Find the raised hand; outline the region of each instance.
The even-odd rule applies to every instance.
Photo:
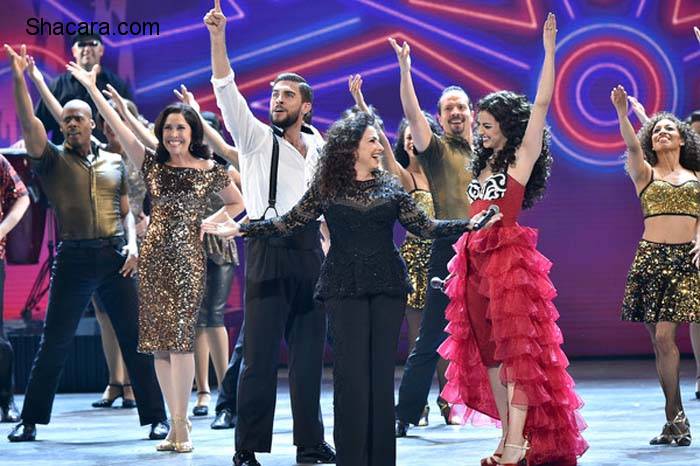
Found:
[[[362,86],[362,77],[358,74],[356,75],[351,75],[348,82],[349,86],[349,90],[354,100],[356,105],[360,110],[368,113],[369,109],[364,99],[361,88]]]
[[[36,66],[34,58],[30,55],[26,55],[27,65],[27,73],[31,80],[35,83],[44,82],[44,78],[43,75]]]
[[[700,41],[700,28],[696,27],[694,27],[694,29],[695,35],[698,41],[699,43]]]
[[[4,48],[8,57],[13,75],[16,76],[22,76],[28,65],[26,49],[26,45],[22,44],[20,47],[20,54],[17,54],[8,44],[4,44]]]
[[[114,103],[118,112],[123,116],[127,115],[128,109],[125,100],[111,84],[107,84],[107,89],[102,91],[103,95],[109,99],[111,99]]]
[[[205,16],[203,20],[205,24],[211,35],[225,35],[225,28],[227,19],[223,13],[221,8],[221,4],[220,0],[215,0],[214,6]]]
[[[96,88],[96,78],[100,71],[100,65],[96,64],[90,71],[85,70],[76,63],[72,61],[65,67],[73,76],[77,80],[87,89]]]
[[[402,71],[409,71],[411,66],[410,47],[407,42],[403,42],[402,46],[399,46],[395,39],[391,37],[387,39],[396,53],[399,64]]]
[[[628,96],[628,100],[632,107],[633,111],[641,123],[645,123],[648,119],[644,106],[640,103],[638,99],[633,96]]]
[[[198,113],[200,113],[200,106],[196,100],[192,92],[188,90],[184,84],[180,84],[180,90],[174,89],[173,91],[176,96],[182,103],[190,106]]]
[[[617,111],[618,115],[626,115],[628,111],[628,96],[626,91],[622,85],[618,85],[612,89],[610,96],[611,101]]]
[[[554,14],[550,12],[547,16],[543,29],[543,40],[544,48],[546,53],[554,53],[556,46],[556,35],[557,31],[556,18]]]

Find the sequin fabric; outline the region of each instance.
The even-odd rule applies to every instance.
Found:
[[[154,153],[147,151],[142,171],[152,200],[151,221],[141,251],[139,266],[139,351],[148,353],[156,351],[181,352],[193,352],[195,325],[204,290],[206,273],[206,258],[203,245],[199,238],[200,224],[205,215],[208,197],[224,189],[231,182],[224,167],[217,164],[211,170],[172,167],[156,162]]]
[[[406,264],[407,268],[408,278],[413,290],[408,296],[407,301],[407,306],[421,311],[425,305],[425,298],[429,279],[428,274],[428,269],[432,240],[419,238],[414,236],[409,233],[406,238],[400,249],[400,253]],[[435,212],[431,193],[425,190],[415,189],[409,193],[414,200],[417,206],[421,208],[429,218],[435,218]]]
[[[242,225],[241,231],[248,237],[280,236],[292,234],[323,214],[331,234],[331,246],[322,266],[314,297],[319,300],[380,294],[395,296],[403,296],[412,291],[406,272],[406,267],[393,241],[393,228],[397,219],[410,232],[417,236],[428,238],[452,236],[468,230],[469,220],[431,220],[412,198],[393,178],[379,172],[373,180],[351,182],[346,192],[331,199],[324,197],[316,185],[312,185],[297,204],[283,216],[267,220]]]
[[[662,321],[679,322],[700,322],[700,277],[698,269],[692,264],[692,243],[674,244],[662,244],[642,240],[639,244],[636,255],[628,275],[622,307],[622,320],[651,323]]]
[[[642,191],[639,195],[643,213],[645,218],[661,215],[686,215],[697,218],[700,213],[700,181],[696,180],[690,180],[679,185],[675,185],[663,180],[652,180]]]

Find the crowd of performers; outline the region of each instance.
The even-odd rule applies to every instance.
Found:
[[[259,465],[254,453],[271,451],[280,341],[284,337],[289,349],[289,380],[297,463],[386,466],[396,464],[396,438],[428,422],[428,394],[436,369],[440,383],[439,409],[446,423],[463,423],[483,414],[501,422],[502,436],[493,453],[481,459],[481,465],[573,465],[589,446],[581,434],[585,427],[556,322],[555,289],[548,277],[551,262],[536,250],[537,230],[518,225],[518,216],[544,195],[552,161],[546,118],[555,83],[556,19],[549,13],[543,28],[544,59],[534,102],[508,90],[487,94],[472,107],[466,91],[454,85],[443,90],[435,118],[422,110],[412,84],[410,46],[388,39],[400,66],[400,95],[405,117],[392,147],[375,108],[365,102],[360,75],[349,78],[349,91],[355,103],[322,136],[311,124],[313,89],[299,74],[281,73],[272,84],[268,125],[256,119],[237,87],[224,40],[226,20],[218,0],[204,18],[211,39],[212,82],[217,104],[236,147],[224,141],[217,116],[201,110],[193,94],[183,85],[175,93],[180,102],[166,106],[150,128],[131,101],[128,86],[99,64],[105,49],[98,35],[75,36],[68,70],[49,86],[26,49],[4,46],[11,65],[14,99],[25,149],[56,215],[60,240],[53,268],[45,325],[20,414],[12,402],[12,348],[3,336],[0,396],[2,421],[19,421],[8,437],[11,442],[35,441],[37,424],[49,424],[53,401],[69,347],[84,309],[94,303],[111,379],[96,407],[110,407],[121,396],[123,408],[136,408],[158,451],[185,453],[193,451],[187,407],[194,379],[199,393],[192,415],[207,415],[209,397],[207,365],[212,358],[220,388],[213,428],[235,428],[234,466]],[[666,424],[651,444],[690,445],[691,437],[679,390],[679,353],[674,339],[680,322],[700,323],[700,178],[700,140],[696,127],[666,112],[647,117],[641,104],[618,85],[610,94],[627,148],[627,167],[644,212],[644,233],[627,280],[622,319],[644,323],[651,334],[659,378],[666,400]],[[238,258],[233,237],[245,237],[244,323],[228,366],[223,312]],[[2,243],[29,205],[26,187],[5,160],[0,158],[0,239]],[[334,352],[334,449],[325,440],[319,400],[327,324]],[[403,318],[408,322],[410,353],[394,405],[394,360]],[[409,233],[399,251],[393,243],[393,228],[397,219]],[[42,97],[35,113],[24,75],[28,75]],[[628,116],[628,100],[644,125],[636,135]],[[443,290],[428,287],[428,277],[447,277]],[[691,329],[696,349],[700,346],[698,324]],[[485,212],[494,204],[500,212],[489,218]]]

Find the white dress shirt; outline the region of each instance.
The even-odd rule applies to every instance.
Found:
[[[242,193],[249,218],[257,219],[262,216],[268,205],[270,170],[272,154],[273,138],[271,127],[255,117],[235,84],[233,72],[222,79],[212,78],[217,105],[221,111],[225,126],[232,136],[239,153],[239,166],[241,175]],[[319,133],[309,134],[302,131],[301,136],[307,148],[306,158],[291,144],[282,137],[277,137],[279,144],[279,156],[276,209],[279,215],[286,213],[299,201],[307,189],[315,172],[321,148],[324,142]],[[272,210],[267,210],[266,219],[276,216]]]

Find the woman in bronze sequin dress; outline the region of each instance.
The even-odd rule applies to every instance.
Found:
[[[700,264],[700,183],[696,173],[700,168],[700,137],[672,114],[662,113],[652,116],[636,135],[628,117],[628,98],[623,86],[618,86],[611,91],[611,100],[617,112],[621,132],[628,149],[627,169],[640,199],[644,216],[644,232],[628,276],[622,308],[622,319],[644,323],[650,334],[656,357],[656,368],[666,402],[665,408],[666,422],[661,433],[649,442],[653,445],[671,445],[688,446],[691,442],[689,423],[682,407],[679,384],[679,351],[675,341],[678,324],[686,322],[700,322],[700,276],[697,269]]]
[[[388,171],[397,177],[405,190],[409,193],[416,203],[431,219],[435,218],[434,206],[428,180],[415,152],[408,122],[405,118],[400,123],[397,133],[398,137],[393,149],[385,152],[384,165]],[[431,252],[432,240],[418,237],[407,232],[405,240],[399,250],[406,264],[409,278],[413,289],[408,295],[405,316],[408,329],[408,355],[412,351],[419,333],[429,280],[428,267]],[[360,75],[350,76],[349,85],[350,91],[356,103],[356,107],[364,111],[370,111],[361,91],[362,79]],[[451,418],[451,410],[449,404],[439,396],[437,402],[446,424],[459,424],[459,420]],[[437,364],[437,372],[440,391],[444,388],[446,381],[445,372],[447,368],[447,361],[440,357]],[[430,114],[424,113],[433,133],[440,134],[443,130]],[[418,424],[420,426],[428,425],[429,405],[426,399],[426,404]],[[386,140],[386,146],[390,147],[382,130],[379,136]],[[397,430],[401,430],[403,426],[397,426]]]
[[[189,398],[194,377],[194,361],[193,352],[196,320],[204,291],[206,264],[200,229],[209,195],[217,192],[224,200],[224,207],[208,219],[213,220],[225,215],[236,216],[244,209],[240,192],[230,180],[225,168],[211,160],[210,150],[203,142],[203,127],[198,115],[190,106],[180,104],[170,105],[161,112],[156,121],[155,134],[159,142],[155,153],[145,147],[123,122],[95,85],[97,69],[88,72],[71,64],[70,69],[74,77],[85,86],[103,118],[113,129],[127,154],[137,167],[141,167],[152,202],[151,222],[142,246],[139,270],[139,351],[153,353],[157,377],[172,417],[172,426],[167,438],[156,447],[160,451],[189,452],[193,449],[189,434],[191,427],[186,417]]]

